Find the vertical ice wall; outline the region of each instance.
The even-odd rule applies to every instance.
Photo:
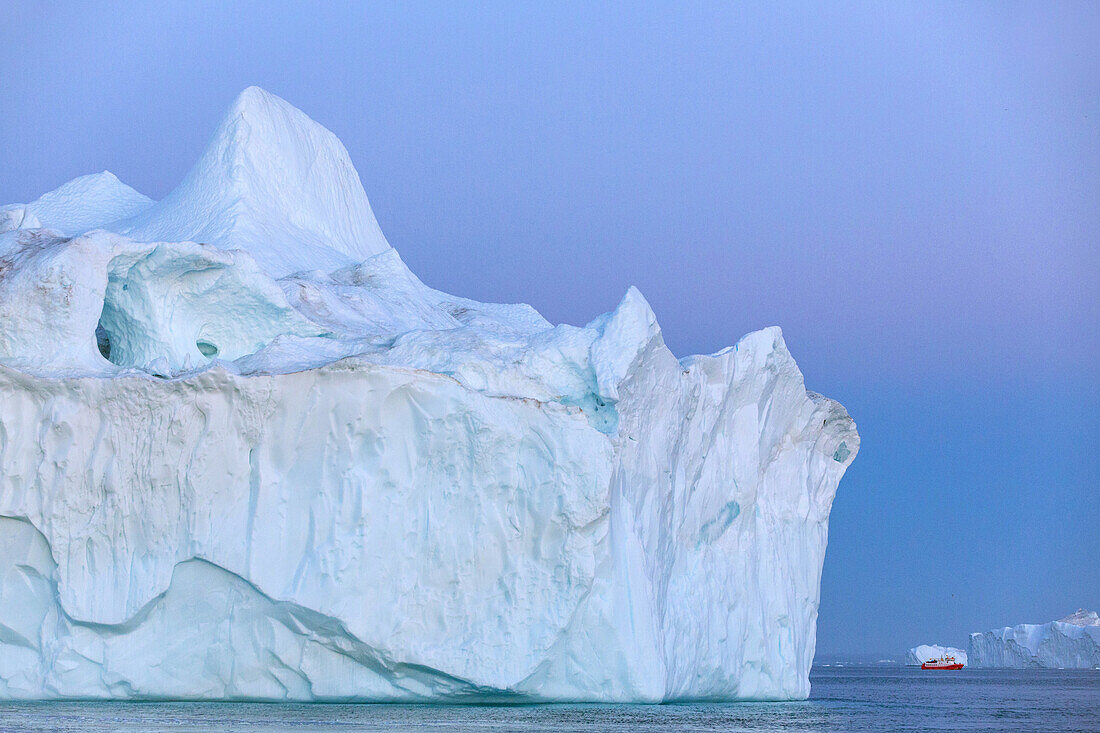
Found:
[[[1041,624],[1022,624],[970,635],[968,651],[972,666],[978,667],[1100,669],[1100,615],[1080,609],[1075,613],[1060,620]]]

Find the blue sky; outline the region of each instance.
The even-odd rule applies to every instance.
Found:
[[[1013,623],[1045,621],[1100,602],[1100,49],[1100,5],[1093,3],[849,3],[755,7],[729,3],[559,4],[403,4],[271,6],[267,3],[14,4],[7,17],[19,18],[0,47],[1,202],[27,201],[75,176],[106,169],[154,199],[168,192],[196,159],[227,104],[246,85],[257,84],[282,96],[337,133],[351,153],[383,229],[413,270],[434,287],[483,300],[530,302],[553,322],[583,323],[614,306],[631,283],[647,295],[676,354],[712,352],[765,325],[780,324],[811,388],[843,401],[859,424],[864,444],[833,505],[819,625],[820,654],[894,654],[916,643],[965,643],[967,632]]]

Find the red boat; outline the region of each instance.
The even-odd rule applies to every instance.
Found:
[[[926,661],[921,665],[921,669],[928,670],[960,670],[964,667],[963,663],[957,661],[953,655],[944,655],[938,659],[934,659]]]

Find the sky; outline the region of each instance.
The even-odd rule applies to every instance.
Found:
[[[843,402],[859,426],[863,446],[838,491],[830,522],[818,630],[818,657],[866,654],[896,658],[918,642],[965,646],[967,633],[1022,622],[1042,622],[1100,604],[1100,48],[1100,3],[906,2],[753,5],[736,3],[205,3],[51,3],[15,1],[0,53],[0,202],[26,202],[76,176],[106,169],[154,199],[167,194],[196,160],[226,107],[249,84],[278,94],[336,133],[350,152],[383,230],[413,271],[432,287],[485,301],[529,302],[553,322],[583,324],[615,306],[630,284],[639,287],[657,313],[667,343],[677,355],[714,352],[758,328],[779,324],[810,388]]]

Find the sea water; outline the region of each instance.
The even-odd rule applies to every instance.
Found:
[[[677,704],[671,705],[562,705],[478,706],[213,703],[168,702],[156,703],[98,702],[0,703],[0,730],[57,731],[119,730],[246,731],[290,730],[305,731],[411,730],[416,731],[602,731],[848,731],[871,730],[894,731],[948,730],[963,731],[1100,731],[1100,671],[1004,670],[924,671],[903,666],[816,666],[811,674],[812,692],[808,701],[788,703]]]

